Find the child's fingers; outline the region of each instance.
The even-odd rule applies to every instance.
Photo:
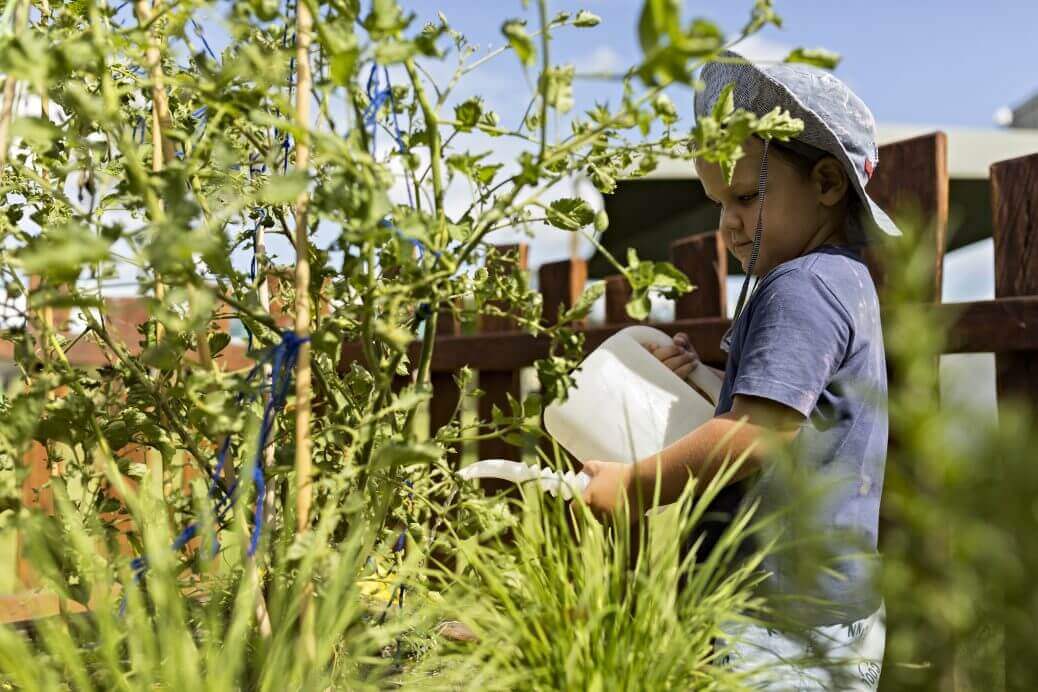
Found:
[[[674,345],[666,345],[664,346],[658,346],[653,353],[656,357],[662,361],[665,361],[679,354],[688,352]]]
[[[692,362],[681,366],[674,370],[674,373],[678,375],[682,379],[686,379],[687,377],[699,364],[698,362]]]
[[[686,348],[691,348],[691,343],[687,334],[683,332],[677,332],[673,337],[674,343],[681,347]]]
[[[690,365],[697,360],[691,353],[686,352],[682,352],[663,361],[668,368],[675,371],[680,367],[687,365]]]

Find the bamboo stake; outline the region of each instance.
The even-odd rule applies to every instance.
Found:
[[[295,465],[297,489],[296,502],[297,530],[301,533],[308,531],[312,498],[312,470],[310,436],[311,393],[310,342],[305,340],[300,347],[296,375],[296,406]],[[309,147],[308,130],[310,126],[311,74],[309,59],[309,50],[311,41],[312,19],[307,1],[297,1],[296,54],[296,123],[302,132],[296,142],[296,169],[306,173],[309,162]],[[307,213],[309,198],[305,188],[297,197],[295,212],[295,244],[297,255],[295,279],[296,304],[295,309],[295,331],[298,338],[308,340],[310,316],[309,293],[310,275]],[[304,660],[311,661],[316,655],[312,604],[313,586],[311,580],[304,591],[301,612],[300,649]]]
[[[16,94],[17,81],[13,75],[9,74],[5,78],[3,90],[3,109],[0,113],[0,174],[6,166],[9,143],[10,126],[13,114]],[[16,34],[23,31],[27,23],[28,15],[28,0],[22,0],[15,11],[14,25]]]
[[[296,439],[295,462],[297,477],[297,528],[301,533],[308,528],[312,497],[311,474],[311,455],[309,431],[311,400],[310,344],[306,341],[300,347],[296,377]],[[309,264],[309,244],[307,228],[308,194],[304,189],[296,199],[295,220],[295,243],[297,254],[295,281],[296,302],[295,309],[295,332],[300,339],[309,338],[310,307],[309,300],[310,269]],[[296,64],[297,69],[296,120],[298,127],[309,128],[311,76],[309,61],[312,19],[306,2],[298,2],[297,7],[297,31]],[[309,142],[305,134],[296,141],[296,169],[305,173],[309,162]]]
[[[148,42],[146,50],[146,59],[151,81],[152,109],[152,173],[160,173],[163,169],[166,161],[171,161],[175,156],[173,143],[169,138],[164,136],[164,132],[172,128],[172,119],[170,114],[161,61],[161,46],[157,31],[153,27],[148,34]],[[149,464],[156,497],[164,497],[164,470],[161,455],[157,456],[152,452]],[[147,0],[136,0],[134,7],[139,26],[147,26],[153,19],[152,8]],[[161,302],[165,297],[165,285],[157,274],[155,284],[155,298]],[[161,342],[163,335],[162,325],[156,322],[155,331],[156,343]],[[160,218],[153,218],[152,222],[160,222],[164,213],[163,205],[160,198],[157,207]]]

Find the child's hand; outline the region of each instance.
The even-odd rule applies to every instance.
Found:
[[[625,499],[628,495],[635,465],[616,462],[598,461],[586,461],[581,470],[591,478],[583,494],[583,500],[597,517],[604,518],[623,510]],[[632,508],[632,515],[638,514]]]
[[[645,348],[682,379],[687,381],[688,375],[694,370],[701,365],[699,355],[692,346],[687,335],[683,331],[675,334],[671,345],[661,346],[650,343],[644,344]]]

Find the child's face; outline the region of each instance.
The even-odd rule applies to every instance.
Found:
[[[762,275],[777,265],[804,254],[820,244],[843,238],[842,223],[835,223],[834,206],[841,201],[846,191],[846,176],[840,189],[834,190],[834,185],[839,186],[838,164],[831,157],[826,165],[819,161],[808,176],[773,148],[769,151],[761,246],[753,274]],[[698,174],[708,197],[721,207],[720,231],[725,244],[746,270],[749,264],[758,212],[758,187],[763,141],[756,137],[749,137],[743,144],[745,155],[737,162],[731,184],[726,183],[720,166],[699,159],[695,161]]]

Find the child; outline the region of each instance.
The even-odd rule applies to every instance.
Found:
[[[884,608],[871,580],[887,441],[885,357],[876,291],[859,251],[869,231],[900,235],[892,221],[863,191],[878,162],[873,116],[845,84],[826,72],[802,65],[757,66],[738,62],[739,56],[729,53],[724,62],[709,63],[700,74],[706,87],[695,96],[696,115],[707,114],[724,86],[734,82],[735,106],[762,115],[780,106],[805,123],[797,139],[785,143],[749,138],[729,184],[716,164],[695,160],[706,194],[721,207],[720,232],[729,251],[741,262],[747,274],[733,324],[722,345],[729,354],[714,418],[660,452],[633,465],[591,460],[583,469],[592,478],[583,498],[598,513],[613,512],[627,500],[633,508],[649,505],[659,473],[662,504],[676,500],[691,475],[704,487],[727,459],[749,454],[735,481],[759,471],[752,490],[766,509],[779,509],[792,501],[774,472],[775,444],[791,449],[799,469],[823,483],[824,494],[811,529],[832,539],[836,570],[815,575],[807,589],[794,578],[805,567],[772,555],[763,564],[769,575],[763,586],[770,593],[804,599],[792,612],[800,627],[797,636],[782,629],[734,625],[721,628],[734,640],[729,662],[738,671],[768,666],[754,681],[771,689],[875,689],[884,647]],[[656,356],[682,377],[701,365],[686,336],[678,333],[672,346],[655,349]],[[755,292],[745,299],[750,276],[757,278]]]

